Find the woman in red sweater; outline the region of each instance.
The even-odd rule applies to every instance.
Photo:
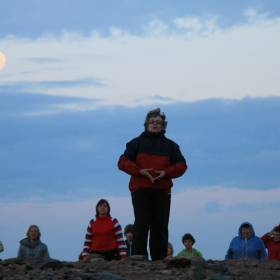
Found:
[[[103,256],[105,260],[115,260],[124,259],[126,256],[126,246],[123,237],[122,229],[117,219],[110,217],[110,206],[108,201],[104,199],[100,199],[96,206],[96,218],[90,220],[86,233],[83,251],[80,256],[80,259],[85,260],[89,259],[91,254],[99,254]]]
[[[268,260],[280,260],[280,225],[274,227],[272,231],[266,234],[262,237],[262,239],[268,251]]]

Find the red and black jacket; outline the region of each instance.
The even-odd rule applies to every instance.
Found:
[[[163,133],[157,134],[155,135],[148,132],[143,132],[139,137],[135,138],[126,144],[126,149],[123,155],[119,158],[118,165],[119,169],[131,175],[129,186],[130,192],[140,188],[149,188],[160,189],[170,191],[173,184],[171,179],[183,175],[187,168],[186,162],[177,144],[171,140],[165,137]],[[142,169],[146,169],[151,168],[150,174],[154,177],[158,176],[154,171],[164,170],[166,173],[165,177],[152,183],[148,178],[142,176],[139,172]]]

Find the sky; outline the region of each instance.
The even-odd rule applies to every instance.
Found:
[[[19,240],[24,237],[29,224],[38,224],[42,232],[42,241],[48,245],[52,257],[67,260],[75,260],[80,253],[87,224],[93,215],[96,202],[102,197],[109,199],[112,205],[112,214],[118,218],[123,226],[134,221],[128,186],[129,177],[117,169],[118,158],[124,151],[126,142],[143,132],[143,121],[148,110],[160,107],[167,115],[168,124],[166,136],[178,143],[189,165],[187,173],[174,181],[169,232],[176,253],[182,248],[181,237],[186,232],[192,233],[197,240],[196,246],[206,258],[222,259],[232,237],[236,235],[239,225],[246,220],[252,222],[259,236],[280,223],[278,215],[280,204],[279,194],[280,132],[278,122],[280,115],[279,57],[280,41],[280,1],[177,1],[126,1],[53,0],[45,1],[25,0],[0,1],[1,10],[5,11],[0,18],[0,51],[5,57],[0,64],[0,194],[0,237],[6,249],[0,257],[7,258],[16,256]]]

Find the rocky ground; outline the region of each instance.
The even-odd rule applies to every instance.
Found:
[[[211,260],[205,261],[197,259],[190,260],[185,258],[174,258],[167,261],[160,261],[154,262],[141,260],[136,258],[123,261],[115,261],[107,262],[99,258],[94,258],[86,262],[66,262],[54,261],[38,264],[30,263],[20,263],[15,259],[11,259],[0,261],[0,280],[73,280],[145,280],[164,280],[171,279],[186,280],[190,279],[199,280],[205,279],[214,280],[280,280],[280,262],[270,262],[244,261],[213,261]]]

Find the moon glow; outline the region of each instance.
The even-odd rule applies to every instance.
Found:
[[[1,51],[0,53],[0,70],[4,68],[6,64],[6,57]]]

